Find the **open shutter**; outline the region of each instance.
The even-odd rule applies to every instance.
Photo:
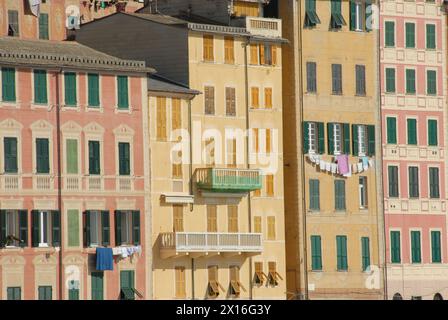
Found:
[[[6,238],[6,210],[0,210],[0,247],[4,247],[5,246]]]
[[[28,211],[26,210],[19,210],[19,237],[21,241],[20,243],[20,247],[24,247],[28,246]]]
[[[83,217],[84,235],[84,247],[90,247],[91,242],[90,237],[90,210],[89,212],[88,210],[83,213]]]
[[[328,153],[329,155],[333,155],[334,153],[334,124],[332,123],[327,123],[327,127],[328,145]]]
[[[368,125],[367,128],[368,146],[368,155],[370,156],[374,156],[375,154],[375,126],[373,125]]]
[[[110,220],[109,211],[106,210],[101,212],[101,217],[102,237],[102,245],[105,246],[109,246],[110,244]]]
[[[368,32],[372,30],[372,13],[373,7],[371,3],[371,0],[366,0],[365,3],[365,19],[366,21],[365,30]]]
[[[309,122],[303,122],[303,148],[304,154],[308,154],[309,150]]]
[[[119,210],[115,210],[115,244],[116,246],[120,246],[121,244],[121,226],[122,212]]]
[[[350,125],[346,123],[344,123],[343,126],[343,140],[344,138],[343,153],[346,154],[350,154]]]
[[[352,127],[352,146],[353,156],[358,156],[359,152],[358,145],[358,127],[360,127],[356,124],[353,124]]]
[[[61,216],[59,211],[54,209],[51,213],[52,223],[52,242],[53,247],[59,247],[61,244]]]
[[[132,211],[132,223],[133,237],[133,241],[135,245],[139,245],[140,243],[140,211]]]
[[[356,29],[356,5],[354,1],[350,1],[350,30],[352,31]]]
[[[39,236],[40,230],[39,215],[39,211],[37,210],[33,210],[31,211],[32,221],[32,247],[38,247],[39,245]]]
[[[325,136],[324,123],[320,122],[318,122],[317,125],[318,144],[318,153],[320,154],[324,154],[325,152]]]

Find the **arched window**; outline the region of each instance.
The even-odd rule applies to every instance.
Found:
[[[441,294],[440,293],[436,293],[434,296],[433,300],[443,300],[443,298]]]
[[[396,293],[395,293],[393,297],[393,300],[403,300],[402,296],[400,295],[402,294]]]

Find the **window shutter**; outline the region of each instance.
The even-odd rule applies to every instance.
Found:
[[[407,23],[405,24],[406,40],[406,48],[414,48],[415,46],[415,24],[413,23]]]
[[[38,138],[36,140],[36,157],[37,173],[49,173],[49,143],[48,139]]]
[[[369,238],[367,237],[363,237],[361,238],[362,246],[362,270],[364,271],[368,270],[367,269],[370,265],[370,249]]]
[[[5,173],[16,173],[18,172],[17,159],[17,138],[5,137],[4,140],[4,167]]]
[[[400,238],[400,232],[398,231],[392,231],[390,235],[391,237],[391,262],[394,263],[400,263],[401,261],[401,257]]]
[[[265,63],[265,45],[261,44],[259,46],[260,62],[261,65],[265,65],[266,61]]]
[[[416,92],[415,87],[415,70],[413,69],[406,69],[406,93],[413,94]]]
[[[359,152],[358,147],[358,127],[360,127],[356,124],[353,124],[352,127],[352,146],[353,154],[354,156],[358,156]]]
[[[309,152],[309,122],[303,122],[303,150],[304,154],[308,154]]]
[[[65,104],[71,106],[76,106],[76,73],[67,72],[64,74],[65,86]]]
[[[344,123],[343,126],[343,140],[344,138],[343,152],[346,154],[350,154],[350,143],[351,145],[350,138],[350,125],[346,123]]]
[[[99,141],[89,141],[89,174],[95,175],[100,174],[101,171],[100,166],[100,148]]]
[[[102,238],[102,245],[106,247],[110,245],[110,217],[108,209],[107,210],[101,211],[101,218]]]
[[[432,70],[427,70],[427,94],[432,95],[433,95],[437,94],[437,82],[436,71]]]
[[[437,120],[430,119],[429,121],[428,119],[428,145],[431,146],[437,146],[438,144],[438,135]]]
[[[325,152],[325,136],[324,123],[320,122],[317,122],[317,126],[318,144],[318,153],[320,154],[324,154]]]
[[[68,139],[66,141],[67,155],[66,153],[67,159],[67,173],[70,174],[77,174],[78,172],[78,141],[74,139]]]
[[[120,246],[122,242],[121,235],[121,226],[122,212],[119,210],[115,210],[115,244],[116,246]]]
[[[79,289],[70,289],[68,290],[69,296],[69,300],[79,300]]]
[[[391,68],[386,68],[386,92],[390,93],[394,93],[395,91],[395,69]]]
[[[409,145],[416,145],[417,143],[417,126],[416,119],[407,119],[407,127],[408,141],[407,141]]]
[[[278,62],[277,55],[277,47],[274,43],[272,46],[271,44],[271,53],[272,61],[272,65],[276,66]]]
[[[7,290],[7,300],[15,300],[14,288],[10,287],[8,287]]]
[[[99,75],[97,74],[88,74],[88,103],[90,107],[97,107],[100,105],[99,96]]]
[[[39,245],[40,224],[39,221],[39,211],[37,210],[33,210],[31,211],[32,219],[32,247],[38,247]]]
[[[121,143],[120,141],[119,146],[119,174],[122,175],[130,175],[130,148],[129,143]]]
[[[140,211],[133,211],[132,214],[132,223],[133,237],[134,245],[139,245],[140,243]]]
[[[395,46],[395,23],[391,21],[386,21],[385,24],[385,46],[387,47],[391,47]]]
[[[365,3],[365,7],[366,31],[368,32],[372,30],[372,13],[373,9],[372,5],[371,0],[366,0]]]
[[[52,221],[52,245],[55,247],[59,247],[61,244],[61,216],[59,211],[55,210],[54,209],[51,213]]]
[[[6,210],[0,210],[0,247],[4,247],[6,242]]]
[[[306,66],[307,68],[307,92],[313,93],[317,91],[316,78],[316,63],[314,62],[307,62]]]
[[[350,30],[353,31],[356,29],[356,5],[354,1],[350,1]]]
[[[375,154],[375,144],[376,146],[375,139],[375,126],[373,125],[367,125],[367,130],[368,148],[368,155],[370,156],[374,156]]]
[[[44,70],[35,70],[34,73],[34,97],[35,103],[45,104],[48,102],[47,95],[47,78],[46,71]]]
[[[328,153],[330,155],[334,155],[334,124],[332,123],[327,123],[327,127]]]
[[[48,40],[49,38],[48,16],[48,14],[42,13],[41,13],[40,12],[39,19],[39,39],[44,40]]]
[[[88,210],[86,210],[83,214],[84,235],[84,247],[90,247],[91,243],[90,234],[90,211]]]
[[[397,143],[396,124],[396,118],[388,117],[387,118],[387,143],[390,144],[395,144]]]
[[[275,217],[273,216],[269,216],[271,217],[267,217],[268,227],[268,240],[275,240],[276,236],[275,227],[276,227],[275,222]]]
[[[427,24],[426,27],[426,48],[429,49],[435,49],[436,47],[436,37],[435,32],[436,32],[434,24]]]
[[[435,263],[440,263],[441,261],[441,245],[440,232],[438,231],[431,231],[431,237],[432,257],[432,262]]]
[[[27,247],[28,245],[28,211],[26,210],[20,210],[18,211],[19,217],[19,239],[24,242],[20,242],[20,247]]]
[[[319,236],[311,236],[311,244],[312,264],[312,270],[322,270],[321,253],[321,237]]]
[[[2,100],[5,101],[10,102],[14,102],[16,101],[15,84],[15,69],[13,68],[3,68],[1,69],[2,73]]]
[[[68,235],[68,246],[71,247],[75,247],[79,246],[79,211],[76,209],[69,209],[67,212]]]
[[[92,290],[91,294],[92,300],[103,300],[103,279],[104,273],[102,272],[92,272],[91,275],[91,290]]]
[[[128,85],[128,77],[126,76],[119,76],[117,77],[118,99],[118,108],[121,109],[128,109],[129,107]]]

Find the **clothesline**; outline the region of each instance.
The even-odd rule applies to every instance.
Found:
[[[330,162],[322,160],[320,155],[309,154],[308,157],[311,163],[315,164],[321,171],[325,172],[329,172],[336,175],[340,175],[346,177],[350,177],[354,174],[359,174],[368,170],[374,167],[374,160],[370,159],[366,156],[359,157],[359,162],[352,164],[349,163],[349,159],[347,155],[340,155],[336,156],[333,160],[335,162]]]

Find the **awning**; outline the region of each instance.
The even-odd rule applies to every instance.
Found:
[[[194,195],[192,195],[185,193],[164,193],[166,194],[162,194],[162,198],[163,198],[165,203],[176,204],[193,204],[194,202]]]

